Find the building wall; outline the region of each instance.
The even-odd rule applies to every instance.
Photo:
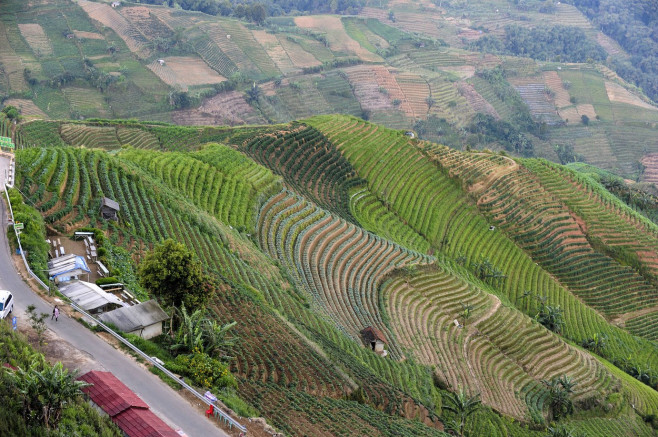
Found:
[[[138,335],[145,339],[149,339],[157,336],[162,333],[162,321],[148,326],[142,329],[129,332],[132,334]]]

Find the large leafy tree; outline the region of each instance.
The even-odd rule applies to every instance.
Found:
[[[169,239],[158,245],[144,258],[139,267],[139,276],[140,284],[159,300],[164,305],[178,308],[184,305],[191,310],[195,309],[203,305],[211,291],[210,280],[203,272],[200,262],[195,258],[194,254],[182,244]]]

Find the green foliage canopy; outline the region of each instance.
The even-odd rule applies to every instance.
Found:
[[[193,309],[203,305],[208,296],[208,279],[203,272],[200,263],[186,246],[171,239],[167,239],[157,246],[144,258],[139,267],[139,277],[141,285],[165,305],[177,307],[185,306]]]

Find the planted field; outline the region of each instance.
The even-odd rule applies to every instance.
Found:
[[[187,91],[189,86],[194,86],[220,83],[227,80],[212,69],[204,62],[200,59],[195,57],[176,57],[172,56],[163,58],[165,64],[161,65],[157,59],[146,66],[161,78],[164,82],[173,87]]]
[[[240,149],[260,164],[268,167],[283,177],[287,184],[322,207],[336,213],[350,222],[355,222],[348,207],[350,188],[363,182],[355,176],[354,170],[331,143],[318,130],[305,126],[291,126],[290,129],[254,137],[241,145]]]
[[[283,192],[270,198],[259,213],[257,230],[262,249],[285,265],[292,274],[299,288],[305,290],[311,297],[314,305],[350,337],[359,342],[360,330],[368,326],[378,326],[390,338],[390,333],[382,320],[377,297],[377,287],[387,273],[398,267],[431,261],[429,257],[413,252],[365,231],[290,193]],[[400,347],[391,341],[389,351],[395,357],[402,357]]]
[[[202,153],[192,155],[173,152],[165,153],[133,149],[120,152],[121,158],[135,163],[171,188],[181,193],[198,207],[224,223],[243,229],[253,230],[256,214],[265,195],[276,189],[270,186],[276,182],[269,170],[255,165],[239,165],[239,161],[246,158],[240,158],[239,153],[225,147],[207,147]],[[203,160],[194,158],[202,156]]]
[[[152,40],[156,38],[171,38],[174,34],[173,30],[159,19],[156,15],[152,14],[149,8],[141,6],[137,6],[133,7],[121,7],[119,10],[120,14],[128,19],[147,39]]]
[[[556,71],[547,71],[542,74],[544,81],[545,86],[551,90],[553,94],[552,99],[555,105],[558,109],[571,105],[570,98],[569,94],[562,81]],[[575,121],[577,119],[573,118],[571,119]]]
[[[108,127],[88,126],[80,124],[63,124],[60,129],[60,133],[63,140],[68,144],[79,147],[96,148],[104,148],[111,149],[120,147],[120,145],[115,127]]]
[[[382,58],[363,47],[356,41],[350,37],[346,31],[340,18],[335,16],[302,16],[300,17],[295,17],[295,24],[302,29],[307,29],[318,32],[325,35],[331,50],[337,57],[342,56],[356,56],[367,62],[375,62],[382,61]]]
[[[92,116],[96,114],[100,115],[109,116],[110,114],[110,110],[102,94],[96,89],[73,87],[67,87],[60,89],[69,103],[71,111],[86,117]]]
[[[119,127],[117,130],[117,136],[122,146],[127,145],[140,149],[159,149],[160,145],[158,139],[152,134],[145,130],[137,128],[125,128]]]
[[[429,242],[435,253],[442,252],[454,257],[464,256],[466,265],[486,259],[507,277],[497,285],[502,293],[521,310],[535,316],[537,305],[522,297],[525,290],[537,290],[551,302],[565,309],[564,335],[575,341],[592,336],[597,332],[606,332],[609,337],[619,338],[610,344],[609,358],[628,356],[629,347],[635,351],[637,362],[656,362],[652,347],[640,340],[636,340],[623,330],[611,327],[602,317],[581,302],[503,233],[489,230],[490,222],[476,212],[476,208],[460,188],[455,176],[472,186],[483,180],[482,190],[499,174],[493,170],[501,165],[497,160],[508,161],[508,157],[493,157],[491,163],[481,155],[470,156],[445,147],[431,147],[425,142],[416,147],[401,133],[375,126],[353,118],[346,117],[324,116],[305,121],[320,130],[333,142],[355,169],[359,177],[366,179],[369,190],[392,211]],[[436,159],[441,165],[432,164]]]
[[[297,41],[302,41],[301,37],[298,39],[291,36],[281,35],[277,35],[277,39],[281,46],[292,63],[297,68],[307,68],[321,65],[322,62],[316,58],[313,54],[303,49]]]
[[[238,71],[248,76],[257,78],[261,77],[261,71],[251,58],[244,53],[240,46],[235,41],[231,33],[226,31],[218,22],[204,26],[203,29],[211,40],[228,59],[232,64],[236,66]],[[223,73],[225,66],[222,70],[217,70]]]
[[[227,35],[231,35],[231,41],[234,41],[240,48],[245,56],[250,59],[257,66],[260,71],[260,77],[265,78],[275,77],[281,75],[281,72],[274,62],[270,57],[263,47],[254,37],[251,31],[238,21],[230,20],[223,20],[219,23]]]
[[[3,83],[0,87],[6,91],[19,92],[26,90],[28,86],[23,74],[24,66],[21,57],[17,55],[10,44],[6,34],[7,30],[6,25],[0,20],[0,65],[4,73],[2,79]]]
[[[474,113],[482,113],[490,115],[497,119],[501,118],[494,107],[478,93],[472,85],[466,82],[459,82],[457,86],[459,94],[465,98]]]
[[[193,39],[190,43],[197,53],[209,66],[222,75],[226,77],[229,77],[238,71],[238,67],[233,62],[219,47],[209,36],[204,34]]]
[[[396,77],[397,82],[411,108],[415,117],[420,117],[424,118],[429,111],[427,100],[430,95],[430,88],[427,82],[421,77],[417,75],[409,73],[399,73]]]
[[[642,180],[648,182],[654,183],[658,187],[658,152],[653,154],[649,154],[642,158],[641,162],[644,167],[644,171],[642,175]]]
[[[352,214],[364,229],[388,239],[410,249],[415,250],[421,253],[428,253],[430,249],[430,243],[403,222],[402,220],[391,211],[375,196],[365,188],[355,188],[350,196],[350,210]]]
[[[402,274],[388,283],[382,293],[387,314],[396,337],[405,350],[412,351],[419,362],[433,366],[440,379],[455,390],[461,387],[472,393],[481,393],[483,402],[495,406],[507,415],[518,418],[526,417],[529,406],[541,411],[547,411],[546,399],[548,394],[539,381],[566,374],[578,381],[577,398],[584,399],[615,390],[620,385],[595,359],[568,345],[554,334],[514,310],[501,306],[499,300],[472,286],[439,267],[435,270],[427,269],[410,279]],[[473,314],[466,322],[461,315],[463,305],[473,305]],[[464,327],[455,326],[455,319]]]
[[[535,120],[551,125],[559,124],[561,121],[553,103],[549,99],[545,89],[545,84],[538,80],[529,79],[527,80],[510,80],[510,82],[519,93],[523,100],[529,108],[532,115]]]
[[[254,38],[265,50],[268,56],[274,63],[279,71],[284,75],[293,72],[299,71],[298,67],[294,65],[286,50],[279,41],[276,34],[268,32],[264,30],[252,31],[252,33]]]
[[[342,20],[345,29],[349,36],[360,44],[364,48],[374,53],[381,49],[385,49],[389,47],[389,43],[384,39],[372,31],[367,25],[366,20],[351,18],[343,18]]]

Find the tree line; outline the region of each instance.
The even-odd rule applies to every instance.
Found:
[[[486,52],[528,57],[535,59],[563,62],[573,62],[604,61],[607,55],[601,46],[587,38],[583,30],[575,27],[558,25],[554,26],[541,26],[533,28],[528,28],[517,25],[507,25],[505,29],[505,34],[503,39],[488,34],[471,44],[473,49]]]
[[[322,13],[347,14],[357,14],[365,4],[365,0],[260,0],[256,1],[252,0],[139,0],[140,3],[164,5],[172,7],[179,7],[185,10],[197,11],[213,15],[230,16],[262,24],[268,16],[295,15],[305,13],[317,14]]]
[[[654,1],[638,0],[574,0],[574,5],[599,27],[601,31],[615,40],[631,55],[629,60],[613,59],[613,66],[619,75],[641,87],[646,94],[655,101],[658,100],[658,3]]]

